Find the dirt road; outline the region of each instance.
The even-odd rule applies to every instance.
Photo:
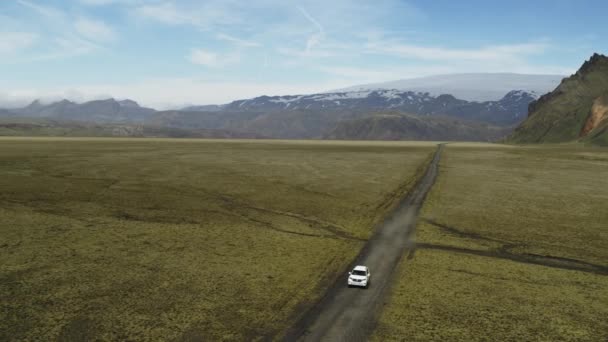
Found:
[[[433,159],[423,177],[415,187],[402,201],[377,230],[373,237],[367,242],[354,264],[367,265],[370,269],[371,281],[368,289],[349,288],[346,286],[347,272],[330,288],[321,301],[301,318],[287,333],[283,340],[292,341],[296,340],[307,341],[365,341],[374,328],[378,312],[393,278],[393,272],[410,243],[410,237],[414,230],[418,213],[426,195],[431,188],[436,178],[438,171],[438,165],[443,146],[439,145]]]

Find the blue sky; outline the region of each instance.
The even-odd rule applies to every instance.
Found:
[[[69,1],[5,0],[0,2],[0,105],[17,105],[38,97],[50,99],[65,97],[78,101],[107,97],[130,98],[152,107],[165,108],[189,104],[225,103],[231,100],[261,95],[290,94],[317,92],[358,84],[448,73],[477,72],[509,72],[543,74],[571,74],[594,52],[608,54],[608,26],[605,18],[608,8],[607,1],[411,1],[389,0],[364,1],[218,0],[185,1],[155,0],[87,0]]]

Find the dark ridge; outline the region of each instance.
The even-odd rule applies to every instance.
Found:
[[[578,71],[577,71],[576,75],[581,75],[586,73],[590,71],[590,69],[594,67],[596,64],[604,62],[608,63],[608,57],[602,54],[594,53],[589,60],[585,61]]]
[[[544,94],[537,99],[528,104],[528,117],[531,117],[534,113],[536,111],[546,103],[550,101],[554,98],[562,94],[561,89],[560,91],[558,86],[554,91]],[[563,78],[562,82],[567,79],[568,78]]]
[[[586,60],[582,65],[577,71],[577,72],[569,77],[562,79],[560,85],[564,83],[564,81],[574,78],[584,77],[594,66],[600,63],[608,62],[608,57],[602,54],[594,53],[589,60]],[[559,86],[553,91],[543,95],[535,101],[531,102],[528,107],[528,118],[538,109],[545,103],[550,101],[563,93]]]

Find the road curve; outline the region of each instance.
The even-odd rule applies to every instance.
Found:
[[[349,288],[346,286],[347,272],[334,283],[321,300],[300,319],[286,334],[282,339],[288,341],[365,341],[374,329],[378,313],[393,278],[393,272],[407,248],[410,237],[414,231],[417,217],[426,195],[431,188],[438,173],[438,166],[443,146],[440,144],[424,175],[416,185],[377,229],[373,236],[365,245],[356,260],[350,265],[359,264],[369,266],[371,275],[371,281],[368,289]]]

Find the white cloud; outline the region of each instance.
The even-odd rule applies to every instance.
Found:
[[[389,79],[395,75],[395,70],[381,70],[366,68],[362,68],[343,66],[322,66],[317,69],[323,72],[333,75],[352,79],[361,80],[364,82],[380,81]]]
[[[37,40],[38,36],[37,34],[26,32],[0,32],[0,57],[3,55],[11,55],[19,52],[31,46]]]
[[[262,44],[256,42],[239,38],[227,34],[221,33],[220,33],[215,36],[219,40],[227,41],[236,45],[240,47],[260,47],[261,45]]]
[[[234,24],[241,22],[238,12],[238,6],[235,5],[236,1],[218,0],[209,0],[200,3],[196,6],[192,6],[186,7],[182,6],[178,7],[172,2],[153,3],[141,5],[135,8],[135,13],[139,16],[146,19],[152,20],[171,25],[188,25],[193,26],[202,30],[209,30],[218,26]]]
[[[189,55],[188,59],[191,63],[204,66],[213,68],[220,67],[236,63],[240,60],[240,56],[237,54],[219,54],[202,49],[193,49]]]
[[[323,26],[314,18],[302,7],[298,6],[298,9],[306,19],[310,22],[316,27],[317,31],[309,36],[306,42],[306,46],[305,51],[308,55],[312,50],[315,46],[319,45],[324,38],[325,34]]]
[[[401,66],[379,67],[370,66],[366,67],[355,67],[339,65],[332,65],[328,66],[320,66],[316,69],[331,76],[351,81],[351,85],[365,83],[370,83],[390,81],[401,79],[413,78],[441,74],[460,72],[455,68],[448,65],[414,66]]]
[[[279,54],[290,57],[294,57],[302,59],[313,58],[323,58],[336,57],[342,55],[338,51],[331,49],[317,49],[309,51],[295,48],[281,47],[276,50]],[[297,62],[299,61],[291,60],[291,62]]]
[[[87,5],[94,6],[100,6],[114,4],[133,4],[139,2],[136,0],[80,0],[80,3]]]
[[[37,62],[58,59],[68,58],[88,54],[103,49],[102,47],[89,41],[72,36],[67,36],[65,37],[58,37],[53,39],[49,42],[50,48],[27,56],[22,56],[20,59],[21,62]]]
[[[94,6],[111,4],[115,2],[115,0],[80,0],[80,2],[86,5],[90,5]]]
[[[102,21],[84,17],[75,17],[69,12],[53,7],[39,4],[35,2],[26,0],[16,0],[19,4],[37,14],[39,19],[37,21],[38,31],[36,34],[36,45],[31,54],[22,54],[19,59],[20,62],[39,61],[72,57],[99,51],[104,48],[97,43],[110,41],[116,39],[116,34],[113,29]],[[31,40],[23,39],[23,42],[29,42],[31,45]]]
[[[103,21],[84,17],[81,17],[76,20],[74,26],[77,32],[84,37],[91,40],[96,41],[112,41],[116,39],[116,34],[114,30]]]
[[[502,62],[518,60],[526,56],[530,55],[543,53],[549,46],[547,43],[529,43],[506,45],[497,45],[466,49],[458,49],[433,46],[425,46],[399,43],[394,41],[381,41],[379,42],[370,42],[365,45],[363,52],[384,55],[390,55],[405,58],[409,58],[429,61],[449,61],[453,62],[466,61],[489,62]]]
[[[217,67],[220,62],[217,54],[200,49],[194,49],[190,54],[188,58],[191,62],[195,64],[204,65],[210,67]]]
[[[58,48],[58,53],[62,56],[72,56],[86,54],[103,48],[89,41],[75,37],[60,37],[55,39],[55,42]],[[56,57],[60,57],[59,55]]]
[[[17,0],[18,3],[48,18],[60,19],[65,17],[65,13],[52,7],[43,6],[33,2],[22,0]]]
[[[195,21],[193,17],[187,13],[180,11],[171,3],[163,3],[157,4],[144,5],[136,9],[136,12],[143,17],[156,20],[168,24],[195,24]]]
[[[10,28],[14,28],[19,27],[20,23],[15,17],[4,14],[0,14],[0,28],[5,29]]]
[[[159,109],[179,108],[191,104],[223,104],[234,100],[251,98],[263,95],[307,94],[349,86],[353,84],[340,81],[318,82],[303,84],[292,84],[265,82],[220,82],[183,78],[157,78],[122,84],[100,84],[90,85],[84,84],[61,88],[43,88],[15,89],[3,92],[0,88],[0,107],[9,103],[16,105],[24,105],[33,100],[40,98],[49,101],[53,101],[64,98],[80,102],[95,99],[113,97],[122,99],[127,98],[134,100],[143,105]]]

